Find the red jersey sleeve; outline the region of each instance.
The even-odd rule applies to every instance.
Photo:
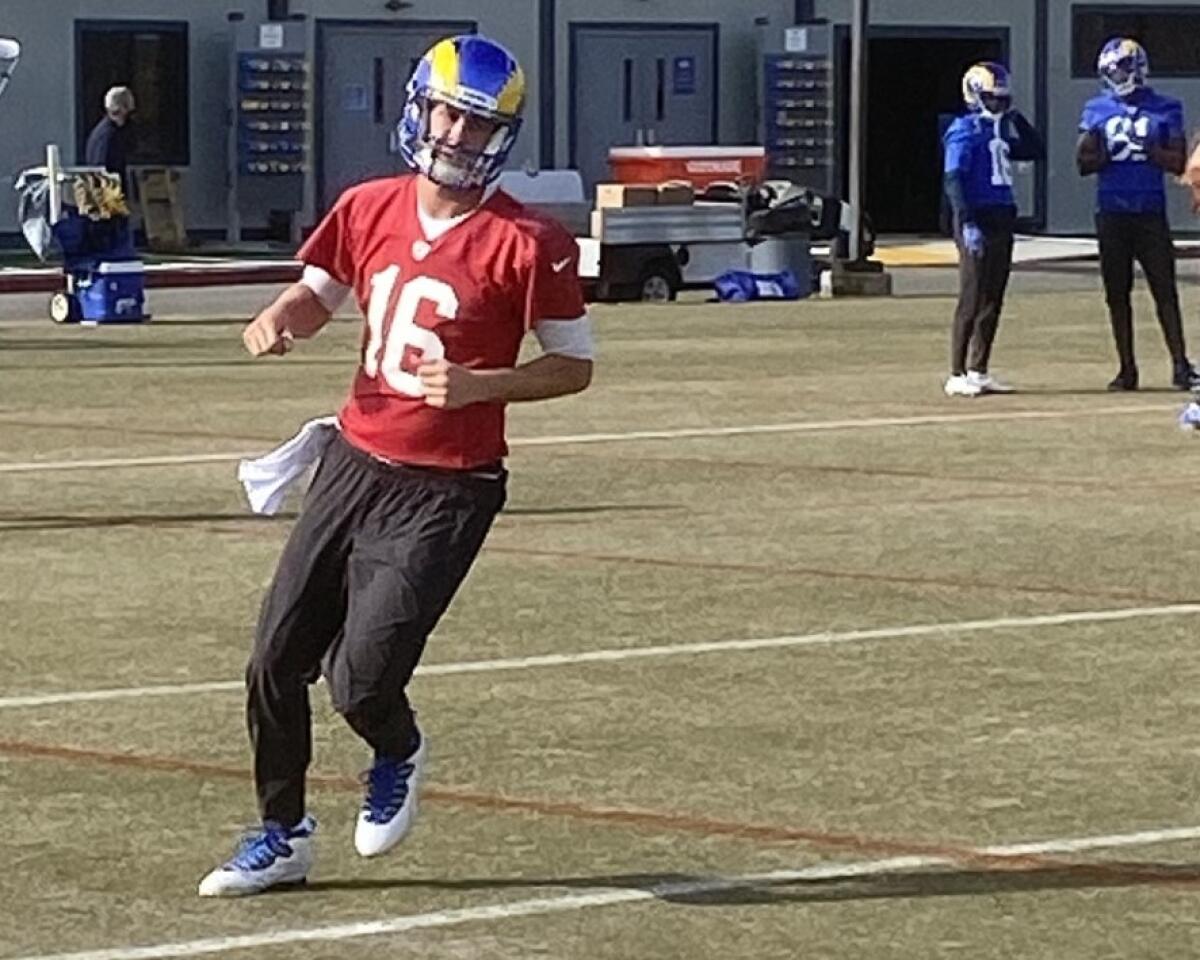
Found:
[[[557,224],[547,222],[537,236],[530,267],[525,306],[525,328],[530,329],[540,320],[575,320],[585,315],[586,311],[578,275],[579,250],[575,239]]]
[[[353,190],[343,193],[332,208],[321,221],[297,253],[296,259],[304,264],[321,268],[338,282],[350,287],[355,287],[354,232],[352,222],[352,203],[354,194]]]

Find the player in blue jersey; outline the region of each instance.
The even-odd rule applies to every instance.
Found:
[[[1109,40],[1099,54],[1097,68],[1104,90],[1084,104],[1076,159],[1080,175],[1097,174],[1096,228],[1104,290],[1120,366],[1108,389],[1116,391],[1137,390],[1140,378],[1135,358],[1131,298],[1134,259],[1143,267],[1172,363],[1172,385],[1183,391],[1198,385],[1197,375],[1187,357],[1176,280],[1175,255],[1167,219],[1163,174],[1182,174],[1187,159],[1182,105],[1178,99],[1157,93],[1147,85],[1149,61],[1141,45],[1128,37]]]
[[[955,241],[959,252],[960,292],[953,323],[950,374],[944,385],[946,395],[972,397],[987,393],[1011,392],[1012,388],[990,375],[989,362],[1011,266],[1016,208],[1012,187],[1012,160],[1041,160],[1045,154],[1043,141],[1021,113],[1012,107],[1009,73],[1002,64],[984,61],[969,68],[962,79],[962,93],[969,112],[955,119],[944,134],[944,185],[953,216]]]

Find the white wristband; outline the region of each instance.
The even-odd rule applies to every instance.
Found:
[[[345,301],[352,290],[349,286],[338,281],[322,268],[312,265],[306,265],[303,272],[300,282],[314,293],[320,302],[333,314]]]

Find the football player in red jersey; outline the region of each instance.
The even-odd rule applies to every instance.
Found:
[[[505,497],[504,404],[563,396],[586,389],[592,373],[592,337],[577,275],[577,245],[564,228],[529,211],[493,185],[517,136],[524,93],[523,72],[509,52],[490,40],[474,35],[440,40],[419,63],[409,84],[398,139],[415,175],[366,182],[345,191],[299,252],[305,274],[244,329],[244,342],[252,355],[281,354],[322,328],[347,295],[353,294],[366,317],[360,362],[349,394],[263,604],[247,674],[247,712],[262,830],[245,839],[232,859],[202,879],[201,896],[237,896],[304,881],[312,864],[315,821],[305,810],[305,774],[312,755],[308,686],[323,671],[334,706],[375,753],[354,835],[361,856],[383,854],[403,838],[413,822],[427,745],[404,693],[431,631],[466,575]],[[518,365],[518,349],[528,331],[538,337],[542,355]]]

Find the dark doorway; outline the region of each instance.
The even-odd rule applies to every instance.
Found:
[[[189,108],[188,25],[184,22],[144,21],[76,21],[76,149],[80,162],[88,133],[104,115],[104,93],[112,86],[130,86],[138,105],[131,125],[134,132],[131,164],[186,165],[190,162]]]
[[[964,109],[961,97],[961,78],[968,66],[980,60],[1006,61],[1006,33],[988,33],[915,35],[909,28],[873,28],[869,44],[869,61],[865,207],[877,232],[934,233],[941,229],[942,191],[941,133],[951,117]],[[849,149],[849,31],[843,30],[839,47],[839,132],[841,139],[841,183],[846,183]],[[886,35],[893,30],[905,35]]]

